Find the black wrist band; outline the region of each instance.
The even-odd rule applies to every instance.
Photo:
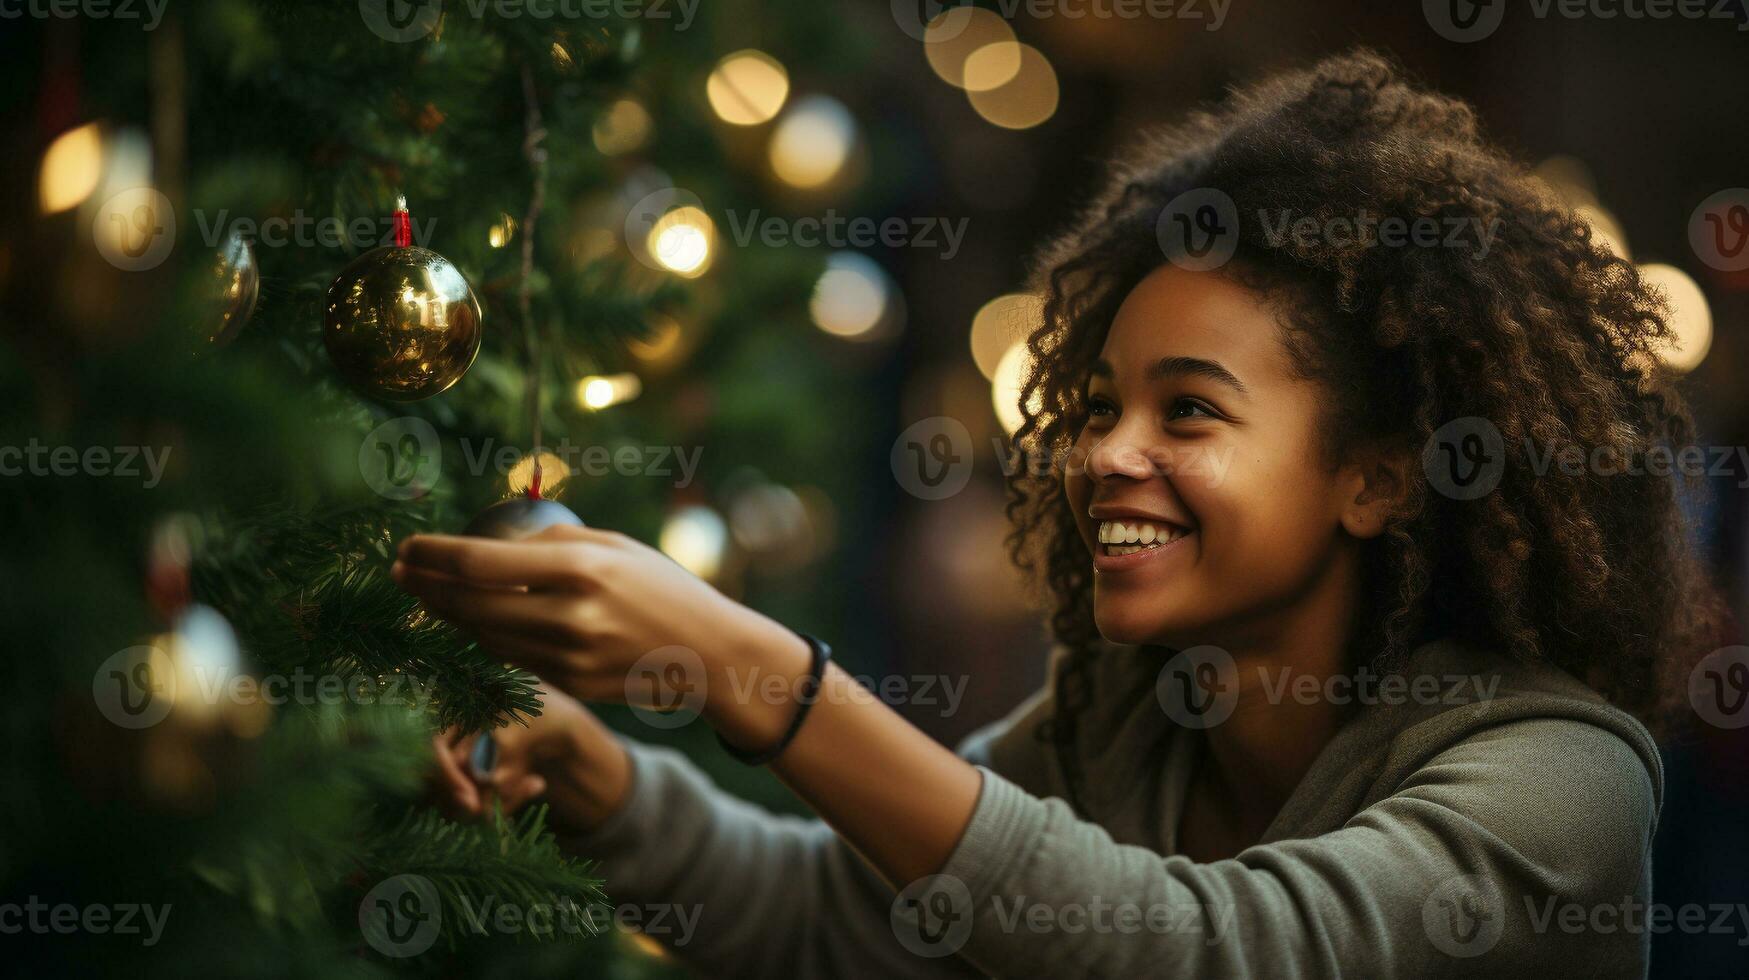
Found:
[[[783,736],[774,746],[762,752],[752,752],[738,748],[718,734],[717,740],[724,751],[739,762],[751,766],[763,766],[777,759],[794,739],[823,685],[823,677],[831,652],[829,646],[814,636],[797,631],[797,635],[808,644],[811,655],[810,672],[798,687],[796,712]]]

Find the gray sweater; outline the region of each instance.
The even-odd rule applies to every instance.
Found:
[[[1417,650],[1402,673],[1420,685],[1359,691],[1360,707],[1321,753],[1259,842],[1231,859],[1199,863],[1173,853],[1181,805],[1200,732],[1171,722],[1155,695],[1159,658],[1127,647],[1100,656],[1076,737],[1090,822],[1063,803],[1064,779],[1053,747],[1035,734],[1053,708],[1049,686],[964,742],[959,753],[982,769],[982,792],[968,828],[939,875],[896,891],[821,821],[774,816],[719,790],[680,754],[633,744],[634,782],[627,804],[595,832],[563,843],[577,855],[600,859],[611,897],[634,906],[648,933],[706,975],[828,977],[1093,976],[1214,978],[1411,977],[1642,977],[1647,970],[1651,839],[1661,801],[1662,771],[1654,743],[1642,725],[1566,674],[1438,642]]]

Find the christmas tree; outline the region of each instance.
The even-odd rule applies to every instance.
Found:
[[[832,509],[853,506],[855,415],[820,413],[860,364],[831,333],[878,333],[891,317],[833,305],[827,284],[872,273],[814,249],[729,237],[709,212],[727,202],[779,212],[845,193],[869,148],[824,80],[870,56],[823,29],[827,12],[797,1],[781,20],[727,5],[212,1],[24,18],[0,45],[15,109],[0,264],[5,314],[0,446],[10,447],[0,602],[14,640],[7,660],[0,878],[24,928],[5,940],[16,961],[134,975],[383,974],[651,975],[672,969],[612,926],[613,883],[597,878],[586,855],[561,854],[539,807],[484,823],[453,823],[424,793],[433,731],[512,725],[540,710],[535,679],[494,662],[396,588],[386,575],[398,541],[417,530],[457,531],[490,503],[531,491],[562,501],[586,521],[654,541],[689,568],[777,613],[831,625],[811,604],[840,584],[824,568]],[[439,906],[430,931],[384,937],[381,901]],[[723,771],[730,789],[784,807],[768,776]],[[694,727],[637,736],[702,748],[709,734]],[[494,905],[523,910],[514,923],[478,921]],[[812,114],[785,140],[783,112]]]

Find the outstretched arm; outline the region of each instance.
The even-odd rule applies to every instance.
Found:
[[[730,743],[756,750],[778,742],[798,707],[793,693],[810,668],[807,644],[784,627],[730,600],[659,553],[616,532],[557,526],[519,543],[449,536],[416,536],[404,544],[395,575],[437,613],[478,638],[488,651],[537,674],[583,700],[627,701],[644,692],[638,674],[659,679],[683,675],[695,707]],[[830,663],[825,685],[794,741],[773,766],[778,775],[891,882],[901,885],[941,868],[971,818],[982,785],[978,770],[914,727]]]

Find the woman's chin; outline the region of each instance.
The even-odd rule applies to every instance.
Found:
[[[1181,632],[1174,628],[1172,623],[1161,616],[1159,608],[1141,609],[1122,608],[1116,604],[1107,605],[1095,602],[1095,622],[1099,632],[1106,641],[1122,645],[1146,645],[1160,643],[1162,637]]]

